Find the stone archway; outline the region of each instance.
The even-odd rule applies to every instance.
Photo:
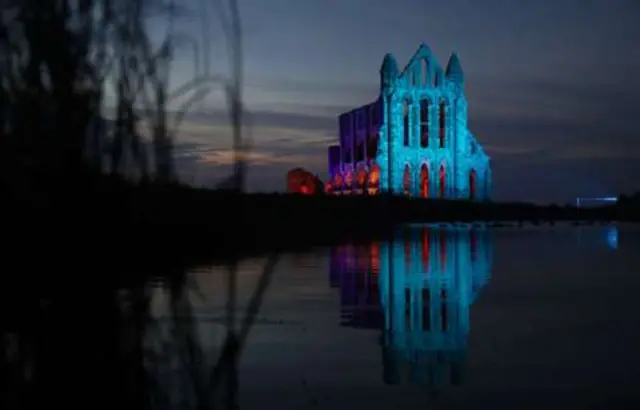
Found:
[[[427,165],[423,164],[421,167],[420,176],[420,196],[423,198],[429,198],[430,191],[429,188],[430,181],[429,176],[429,170]]]
[[[343,192],[347,194],[351,194],[353,192],[354,184],[354,175],[352,171],[348,169],[343,176],[344,180],[343,187]]]
[[[365,191],[367,183],[368,175],[366,169],[362,168],[357,172],[356,179],[356,183],[358,194],[362,194],[366,192]]]
[[[368,194],[374,195],[379,193],[380,185],[380,167],[376,164],[372,166],[370,171],[368,175],[367,188]]]
[[[410,167],[411,166],[407,165],[405,167],[403,181],[403,189],[404,195],[408,196],[412,196],[411,183],[411,172]]]
[[[335,194],[339,194],[338,195],[342,194],[342,192],[344,188],[344,178],[342,174],[340,173],[336,173],[333,184],[332,183],[334,195]]]
[[[445,101],[440,101],[438,108],[438,126],[439,132],[438,131],[439,144],[439,148],[445,148],[446,143],[446,129],[448,125],[447,122],[447,114],[448,106]]]
[[[440,199],[444,199],[446,198],[447,186],[447,178],[445,166],[443,163],[440,167],[439,172],[439,197]]]

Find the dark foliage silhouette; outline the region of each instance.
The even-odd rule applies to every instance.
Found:
[[[236,273],[239,254],[231,248],[208,255],[201,250],[209,245],[189,249],[166,245],[178,231],[167,212],[170,207],[156,204],[177,192],[184,198],[195,194],[177,184],[172,157],[173,139],[187,110],[218,84],[228,94],[236,165],[227,185],[233,192],[243,192],[245,168],[242,152],[250,148],[243,137],[241,25],[237,2],[201,2],[201,16],[213,10],[219,13],[231,50],[232,79],[224,81],[211,75],[208,50],[197,56],[195,76],[175,90],[168,89],[173,49],[181,37],[173,23],[182,5],[179,1],[144,0],[2,1],[0,33],[0,183],[13,221],[4,234],[13,239],[12,248],[48,262],[30,264],[25,275],[4,274],[0,295],[3,348],[0,356],[3,408],[30,408],[46,405],[152,408],[192,408],[237,407],[237,362],[279,256],[275,253],[269,257],[243,322],[236,326]],[[186,270],[196,265],[224,260],[228,265],[227,333],[224,346],[212,366],[202,366],[205,354],[200,347],[186,286]],[[150,347],[145,344],[163,327],[149,311],[154,283],[160,283],[169,296],[171,309],[168,344]],[[175,396],[159,376],[170,369],[168,349],[174,351],[189,374],[189,385]],[[167,34],[159,43],[153,41],[146,29],[147,17],[160,14],[167,17]],[[5,261],[24,267],[21,257]],[[200,48],[208,49],[205,29]],[[177,102],[178,110],[173,115],[168,106]],[[242,218],[242,208],[231,217]]]

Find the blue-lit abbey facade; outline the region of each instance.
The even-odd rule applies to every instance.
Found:
[[[326,185],[326,192],[336,194],[375,194],[381,191],[429,198],[482,200],[491,197],[491,174],[490,159],[468,128],[464,75],[459,59],[455,53],[451,55],[447,67],[443,70],[428,46],[422,44],[401,73],[395,58],[390,54],[385,55],[380,72],[380,95],[375,101],[339,116],[339,144],[330,146],[328,152],[330,181]]]
[[[386,384],[398,384],[408,380],[436,391],[450,383],[456,385],[461,383],[466,356],[470,324],[469,316],[470,308],[490,279],[490,271],[492,260],[492,244],[489,230],[485,228],[443,228],[425,227],[405,227],[398,231],[391,242],[376,242],[366,245],[346,245],[332,249],[331,256],[330,278],[331,286],[340,289],[341,319],[342,326],[381,330],[380,340],[383,366],[382,377]]]

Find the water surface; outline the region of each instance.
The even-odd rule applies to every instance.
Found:
[[[640,384],[640,344],[638,291],[640,287],[640,230],[627,227],[568,227],[511,229],[414,227],[399,230],[393,242],[341,246],[300,255],[284,255],[276,268],[239,363],[238,395],[240,408],[371,408],[455,408],[485,406],[519,409],[579,405],[585,408],[637,408],[637,388]],[[197,269],[190,275],[199,291],[190,293],[199,332],[206,363],[212,363],[225,335],[226,277],[222,269]],[[238,278],[239,299],[236,313],[240,321],[259,279],[263,260],[243,262]],[[175,370],[165,382],[175,387],[185,374]],[[163,316],[163,297],[155,297],[154,310]]]

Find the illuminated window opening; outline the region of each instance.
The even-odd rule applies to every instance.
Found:
[[[353,187],[354,177],[352,173],[353,172],[347,172],[344,177],[344,186],[343,191],[346,193],[351,193],[351,191]]]
[[[358,173],[356,178],[357,188],[358,194],[361,194],[365,192],[368,177],[367,173],[365,169],[361,169]]]
[[[439,194],[441,199],[444,199],[446,195],[446,172],[443,164],[440,168],[439,175]]]
[[[404,179],[404,194],[407,196],[411,196],[411,181],[410,168],[407,164],[407,166],[405,166]]]
[[[341,194],[344,188],[344,179],[342,175],[343,174],[338,173],[335,175],[334,186],[334,192],[337,194]]]
[[[371,169],[368,176],[368,185],[367,187],[369,195],[376,195],[379,193],[380,175],[380,170],[378,165],[374,165]]]
[[[420,177],[420,196],[424,198],[428,198],[429,196],[429,187],[430,183],[429,178],[429,172],[428,168],[426,164],[423,164],[421,168]]]
[[[429,143],[429,103],[427,99],[421,100],[420,105],[420,144],[422,148],[428,147]]]

